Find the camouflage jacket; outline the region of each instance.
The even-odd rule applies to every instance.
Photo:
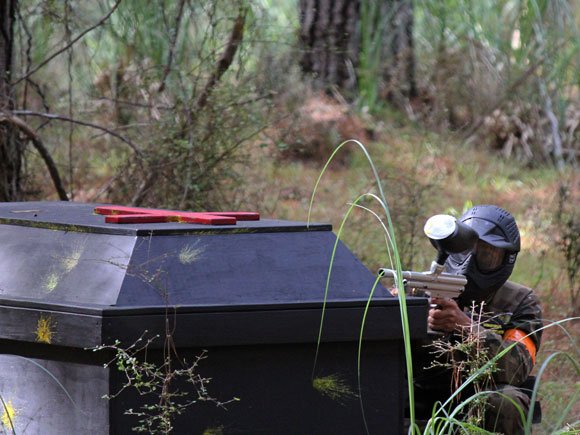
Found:
[[[519,339],[509,338],[510,331],[516,330],[520,341],[511,348],[504,356],[497,360],[493,380],[495,385],[506,384],[520,386],[528,377],[533,367],[535,354],[539,349],[541,340],[542,316],[539,300],[530,288],[508,281],[485,302],[482,315],[465,310],[475,322],[481,323],[483,327],[480,336],[483,340],[483,346],[487,353],[487,358],[491,359],[496,355],[514,344]],[[427,342],[416,343],[413,354],[414,375],[416,385],[426,389],[437,389],[448,392],[451,385],[451,370],[431,367],[435,360],[442,362],[449,360],[449,356],[434,357],[431,341],[441,339],[441,336],[431,336]],[[460,341],[460,334],[452,334],[446,338],[452,341]],[[527,334],[531,334],[528,339],[524,338]],[[474,311],[480,311],[477,307]]]
[[[540,347],[542,332],[542,313],[539,301],[537,297],[530,288],[508,281],[487,300],[483,309],[485,313],[482,318],[484,328],[483,337],[490,358],[499,353],[517,341],[516,345],[505,355],[497,361],[497,370],[493,377],[496,384],[509,384],[517,386],[523,383],[529,375],[535,361],[535,355]],[[529,338],[523,337],[530,333]],[[516,335],[511,333],[516,329]]]

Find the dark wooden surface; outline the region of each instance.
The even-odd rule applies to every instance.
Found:
[[[199,363],[195,373],[212,381],[207,385],[209,396],[221,401],[227,401],[235,397],[239,399],[224,408],[216,407],[215,403],[199,401],[174,420],[175,434],[203,434],[207,431],[221,429],[221,434],[320,434],[365,433],[363,417],[372,433],[402,433],[405,383],[401,344],[397,341],[376,341],[365,343],[362,349],[360,368],[357,362],[357,344],[352,342],[325,343],[320,347],[316,366],[314,366],[315,346],[299,344],[207,347],[206,358]],[[109,402],[101,396],[119,392],[127,377],[113,365],[109,368],[64,360],[14,355],[0,355],[0,387],[3,399],[18,411],[14,417],[15,432],[21,434],[129,434],[138,423],[136,418],[124,414],[128,409],[139,410],[141,406],[158,402],[158,395],[142,396],[132,387]],[[191,364],[203,350],[199,348],[178,349],[180,361]],[[189,393],[185,400],[197,397],[194,388],[180,379],[175,379],[171,389]],[[312,378],[333,379],[335,392],[332,383],[327,390],[315,389]],[[150,350],[147,356],[149,362],[159,362],[163,356],[160,350]]]
[[[200,307],[233,307],[296,304],[322,302],[333,248],[336,238],[330,230],[305,231],[301,224],[289,223],[278,224],[276,232],[265,231],[263,226],[259,232],[225,232],[172,234],[156,233],[148,235],[78,232],[72,225],[104,218],[91,214],[92,205],[78,204],[72,207],[66,203],[25,203],[6,206],[0,204],[0,215],[13,213],[17,208],[25,214],[36,213],[46,227],[0,224],[0,299],[27,299],[45,304],[112,307],[154,307],[177,306]],[[335,257],[327,297],[329,301],[366,301],[375,278],[343,244],[339,242]],[[171,223],[167,224],[142,224],[148,231],[155,225],[192,227],[188,224]],[[383,287],[378,286],[375,298],[392,298]],[[49,227],[54,220],[68,226],[68,231]],[[64,214],[56,219],[58,206]],[[239,222],[245,226],[258,222]],[[116,224],[105,224],[107,228]]]
[[[324,294],[331,254],[336,239],[327,224],[308,228],[301,222],[243,222],[243,227],[211,229],[177,223],[115,225],[102,223],[102,216],[91,215],[93,205],[58,203],[0,204],[0,393],[16,407],[16,433],[49,434],[84,433],[130,433],[136,419],[123,415],[128,408],[137,409],[150,401],[131,390],[109,403],[100,396],[118,392],[126,376],[114,367],[105,370],[102,365],[112,357],[111,352],[94,352],[84,349],[119,340],[126,347],[143,335],[160,335],[147,352],[147,359],[161,361],[166,325],[171,330],[179,357],[192,362],[202,349],[209,349],[208,358],[199,365],[199,375],[212,378],[210,396],[223,400],[240,397],[225,410],[210,403],[198,404],[177,419],[175,433],[200,434],[219,429],[224,434],[364,433],[363,412],[372,433],[383,433],[386,427],[398,434],[402,427],[404,373],[399,303],[381,285],[377,288],[367,316],[360,369],[362,396],[358,389],[357,351],[363,312],[376,276],[363,266],[343,244],[339,242],[327,296]],[[323,300],[327,300],[320,351],[314,377],[335,376],[349,393],[335,399],[312,388],[312,375]],[[412,337],[423,338],[426,334],[427,299],[408,299],[408,308]]]
[[[184,346],[314,342],[317,336],[324,300],[328,303],[323,339],[328,341],[357,340],[364,308],[376,278],[340,241],[337,247],[327,293],[325,289],[336,236],[330,231],[298,231],[301,224],[287,223],[280,226],[278,232],[235,233],[227,232],[170,234],[160,233],[144,236],[82,232],[22,225],[4,225],[0,224],[0,339],[28,342],[46,341],[56,345],[81,348],[95,346],[119,338],[128,341],[136,340],[145,329],[163,334],[166,314],[176,322],[175,334]],[[104,217],[91,214],[94,204],[42,203],[0,204],[0,216],[33,214],[47,225],[57,221],[64,225],[91,224]],[[379,285],[375,291],[367,328],[367,339],[399,339],[401,335],[398,301]],[[409,313],[413,320],[413,334],[420,336],[426,332],[426,300],[409,301]],[[45,335],[39,332],[39,324],[45,328]],[[192,225],[175,223],[161,225]]]
[[[108,342],[118,339],[125,343],[131,343],[147,329],[149,337],[158,333],[163,338],[167,320],[173,333],[177,347],[224,346],[264,344],[316,343],[321,321],[323,319],[322,342],[350,341],[358,343],[364,311],[362,307],[330,307],[326,310],[323,318],[321,309],[288,309],[229,312],[194,313],[166,316],[162,313],[137,316],[126,316],[104,317],[103,322],[103,339]],[[401,340],[402,330],[398,304],[375,304],[368,311],[364,329],[364,340]],[[427,303],[409,305],[409,313],[412,338],[426,338]],[[158,347],[162,345],[162,341],[157,340],[151,347]]]
[[[48,310],[41,310],[34,308],[25,308],[0,306],[0,339],[19,341],[33,343],[42,343],[81,348],[95,346],[102,344],[101,328],[102,318],[98,315],[89,315],[66,312],[59,312]]]
[[[0,354],[0,390],[3,401],[15,410],[13,417],[14,432],[4,425],[0,426],[8,433],[27,435],[71,435],[81,434],[102,435],[109,434],[109,403],[101,397],[109,392],[109,371],[100,366],[93,366],[76,363],[24,357],[14,355]],[[5,415],[5,409],[0,403],[0,414]]]
[[[159,306],[241,306],[259,304],[280,305],[323,301],[325,288],[332,251],[336,239],[333,232],[320,232],[310,233],[300,232],[278,233],[235,234],[204,236],[193,235],[138,238],[121,291],[116,303],[119,307],[140,305]],[[376,277],[340,242],[335,257],[327,298],[334,301],[351,300],[366,301]],[[391,298],[390,294],[380,285],[376,292],[376,297]],[[190,261],[182,261],[182,253],[190,256]]]
[[[352,342],[327,343],[320,348],[316,367],[314,367],[315,345],[232,346],[208,348],[207,358],[198,365],[198,374],[211,380],[207,387],[210,396],[224,402],[237,396],[238,400],[223,409],[210,402],[199,402],[175,421],[175,434],[188,434],[221,433],[225,435],[243,434],[284,435],[309,434],[323,435],[352,434],[365,434],[364,418],[371,434],[402,434],[405,379],[403,369],[402,350],[398,341],[368,342],[362,349],[359,379],[357,361],[357,344]],[[154,403],[156,399],[140,397],[134,390],[127,392],[111,402],[111,434],[129,434],[137,419],[122,413],[128,408],[136,409],[136,403]],[[332,383],[325,393],[313,387],[313,371],[315,378],[333,379],[336,396],[332,396]],[[199,349],[181,349],[180,356],[190,362],[200,353]],[[113,383],[122,380],[122,373],[111,373]]]
[[[105,216],[94,214],[94,207],[108,204],[93,204],[70,202],[24,202],[0,203],[0,224],[45,228],[55,230],[125,235],[143,235],[219,233],[299,231],[330,231],[332,227],[328,224],[312,223],[308,226],[305,222],[286,221],[263,218],[256,221],[239,221],[234,225],[209,225],[173,222],[160,223],[126,224],[105,223]]]
[[[0,298],[28,299],[46,303],[80,305],[93,305],[110,306],[115,304],[126,274],[126,270],[134,248],[135,236],[126,236],[65,231],[23,226],[0,225]]]

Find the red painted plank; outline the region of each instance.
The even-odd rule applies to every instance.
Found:
[[[261,215],[257,212],[204,212],[204,214],[215,215],[227,216],[234,217],[238,220],[243,221],[248,221],[259,220]]]
[[[214,225],[235,225],[237,221],[234,217],[218,216],[211,216],[204,213],[185,213],[176,215],[179,222],[192,223],[196,223]]]
[[[253,212],[189,212],[155,209],[148,209],[135,207],[117,206],[99,206],[94,209],[95,214],[105,215],[105,222],[110,223],[147,223],[180,222],[216,225],[235,225],[238,220],[244,221],[257,220],[261,219],[259,213]]]
[[[126,214],[122,215],[109,215],[105,217],[105,223],[116,223],[120,224],[127,223],[161,223],[170,221],[167,216],[150,214]]]

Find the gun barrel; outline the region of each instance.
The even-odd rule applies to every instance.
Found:
[[[436,285],[440,284],[465,287],[467,280],[463,275],[454,275],[446,273],[419,272],[413,271],[402,271],[402,278],[410,282],[423,283],[430,283]],[[396,279],[396,271],[390,269],[383,268],[379,269],[379,273],[388,278]]]
[[[463,290],[467,282],[466,276],[458,275],[453,275],[445,273],[402,271],[403,284],[405,288],[422,290],[429,293],[432,297],[447,298],[453,298],[458,296]],[[397,273],[391,269],[381,268],[378,273],[387,278],[396,279]]]

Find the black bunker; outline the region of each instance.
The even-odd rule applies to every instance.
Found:
[[[195,373],[207,381],[208,401],[199,400],[193,385],[179,378],[165,385],[174,402],[193,403],[171,420],[175,434],[379,434],[402,433],[406,392],[403,343],[398,301],[383,288],[377,288],[368,311],[359,358],[359,337],[363,315],[375,277],[339,241],[325,298],[325,290],[335,237],[329,225],[262,219],[250,214],[169,213],[165,211],[57,202],[0,203],[0,413],[2,430],[22,434],[126,434],[144,424],[136,414],[147,407],[158,413],[161,394],[141,395],[135,385],[137,375],[133,372],[132,385],[121,391],[132,369],[116,363],[104,367],[116,354],[109,350],[93,351],[99,345],[118,342],[120,347],[139,346],[158,335],[137,357],[161,365],[167,353],[173,357],[171,371],[197,362]],[[416,339],[426,336],[427,300],[408,299],[411,333]],[[155,386],[162,390],[165,377]],[[226,406],[216,406],[216,401],[228,402]],[[120,393],[111,400],[102,397]]]

